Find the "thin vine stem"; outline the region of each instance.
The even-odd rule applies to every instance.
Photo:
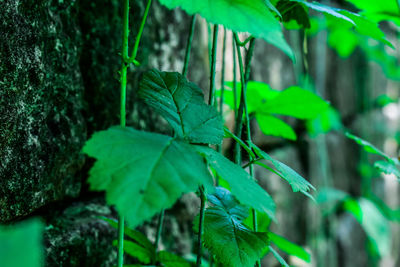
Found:
[[[157,253],[158,249],[158,245],[161,238],[162,231],[163,227],[164,219],[165,210],[163,209],[160,213],[159,215],[157,229],[156,236],[154,244],[155,255]],[[154,262],[153,262],[154,264],[156,263]]]
[[[191,19],[191,23],[189,32],[185,54],[184,64],[182,72],[182,75],[185,76],[187,75],[188,65],[190,57],[190,53],[193,39],[194,32],[196,19],[196,14],[194,14]]]
[[[236,67],[237,69],[236,62],[236,51],[235,46],[236,48],[234,34],[232,31],[232,45],[233,67],[233,92],[234,98],[233,96],[234,108],[234,116],[236,119],[237,113],[237,93],[236,76]]]
[[[213,39],[211,55],[211,59],[210,78],[209,102],[209,105],[213,106],[215,101],[215,96],[214,98],[215,92],[215,84],[216,64],[216,60],[218,36],[218,23],[214,25],[213,35]]]
[[[144,13],[139,30],[135,40],[134,47],[131,56],[129,60],[133,63],[136,59],[137,54],[139,45],[144,28],[148,14],[150,9],[151,3],[153,1],[149,0],[148,0]]]
[[[205,208],[205,204],[207,200],[206,193],[205,195],[205,190],[203,186],[200,186],[199,189],[201,205],[200,208],[199,228],[198,230],[197,253],[197,255],[196,266],[199,267],[201,266],[202,256],[202,237],[204,229],[204,218]]]
[[[215,80],[216,64],[217,45],[218,37],[218,24],[214,25],[213,39],[211,53],[210,80],[209,99],[208,104],[212,106],[214,105]],[[202,237],[204,229],[204,222],[205,204],[207,200],[206,194],[204,186],[199,186],[200,199],[201,203],[200,206],[200,214],[199,223],[197,249],[198,247],[197,255],[196,266],[199,267],[201,266],[202,256]]]
[[[226,44],[226,40],[227,36],[226,32],[227,32],[225,28],[224,29],[223,43],[222,54],[222,60],[221,65],[222,63],[221,72],[221,93],[220,97],[219,110],[222,117],[223,114],[223,110],[224,96],[225,78],[225,60]]]
[[[120,125],[124,128],[126,125],[126,96],[127,76],[127,72],[128,64],[125,62],[128,57],[129,50],[128,46],[129,30],[129,0],[124,0],[123,7],[123,22],[122,45],[122,59],[120,75],[121,75],[120,80]],[[120,215],[118,219],[118,246],[117,267],[123,267],[124,249],[124,216]]]
[[[251,60],[253,55],[255,42],[255,38],[249,39],[249,47],[246,56],[245,69],[243,66],[243,62],[240,50],[240,45],[238,36],[235,34],[236,47],[238,52],[239,66],[240,71],[241,89],[241,97],[239,107],[239,111],[238,116],[243,117],[243,112],[244,110],[245,124],[246,124],[247,140],[248,144],[252,143],[251,136],[250,118],[249,115],[247,105],[246,89],[248,80],[249,80],[251,67]],[[256,211],[252,208],[253,222],[253,230],[257,232],[257,216]],[[248,165],[250,177],[254,177],[254,173],[253,164]],[[238,164],[241,164],[240,155],[241,148],[239,144],[237,144],[237,151],[239,160]],[[237,125],[237,133],[239,137],[242,131],[242,126]],[[256,266],[261,267],[260,259],[256,262]],[[254,160],[252,156],[249,153],[250,162]],[[242,125],[242,119],[236,121]]]

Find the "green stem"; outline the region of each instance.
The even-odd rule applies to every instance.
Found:
[[[215,92],[215,83],[216,65],[216,61],[218,34],[218,24],[215,24],[214,27],[213,35],[213,39],[211,59],[210,81],[209,100],[209,105],[213,106],[214,104],[215,96],[214,98]]]
[[[141,23],[140,27],[135,40],[134,47],[130,58],[129,59],[130,62],[134,62],[136,59],[137,54],[139,45],[144,28],[145,24],[149,11],[151,4],[151,0],[148,0],[143,17]]]
[[[156,234],[156,238],[154,244],[155,254],[155,256],[158,250],[158,245],[161,238],[162,231],[164,219],[164,212],[165,214],[164,208],[160,213],[159,215],[158,222],[157,230]],[[155,264],[155,262],[152,263]]]
[[[188,67],[188,63],[189,63],[191,47],[193,39],[194,32],[196,19],[196,15],[195,13],[192,17],[191,22],[187,43],[185,54],[184,66],[182,71],[182,75],[185,76],[186,76]]]
[[[206,197],[205,190],[203,186],[200,186],[199,190],[201,203],[200,210],[199,226],[197,248],[198,249],[197,254],[196,266],[199,267],[201,266],[202,252],[202,237],[204,229],[204,222],[205,204],[207,199]]]
[[[222,54],[222,59],[221,78],[221,94],[220,98],[219,109],[221,116],[223,115],[223,110],[224,96],[224,92],[225,74],[225,60],[226,42],[226,29],[224,29],[223,45]]]
[[[237,94],[236,77],[236,56],[235,41],[234,34],[232,31],[232,44],[233,66],[233,90],[234,100],[233,98],[234,106],[234,116],[236,119],[237,113]]]
[[[245,80],[244,73],[243,61],[240,49],[241,49],[240,42],[237,34],[235,33],[234,32],[234,36],[236,47],[236,48],[238,55],[237,57],[239,62],[240,77],[241,83],[241,97],[235,123],[235,135],[241,138],[243,118],[245,96],[246,90],[245,86],[246,86]],[[241,152],[240,145],[236,142],[234,149],[234,157],[235,163],[241,165]]]
[[[242,47],[243,47],[250,41],[256,38],[252,37],[254,36],[249,36],[249,37],[244,40],[246,41],[241,42],[238,38],[238,40],[237,44]]]
[[[240,44],[238,41],[239,39],[237,35],[235,35],[236,44],[238,52],[239,64],[241,84],[241,97],[238,116],[243,117],[243,110],[245,114],[245,118],[247,137],[247,143],[250,144],[252,143],[251,137],[251,133],[250,120],[247,105],[246,90],[248,79],[249,81],[251,66],[251,60],[253,55],[255,40],[253,37],[250,42],[248,51],[246,55],[246,65],[244,70],[242,57],[240,51]],[[252,208],[253,222],[253,230],[257,232],[257,216],[256,211]],[[254,174],[253,165],[251,164],[247,167],[249,167],[249,172],[250,176],[254,178]],[[260,260],[256,261],[256,266],[261,267]],[[240,147],[237,143],[238,150],[237,148],[237,152],[240,156]],[[240,135],[242,131],[242,127],[237,127],[241,130],[237,131]],[[249,153],[250,162],[254,159]],[[238,123],[242,124],[242,120],[238,121]],[[238,164],[241,164],[240,160]]]
[[[123,23],[122,46],[122,59],[121,68],[120,75],[121,73],[120,82],[120,125],[124,128],[126,125],[126,95],[127,75],[127,71],[128,65],[126,62],[128,55],[129,50],[128,49],[129,25],[129,0],[124,0],[123,7]],[[123,267],[124,248],[123,250],[124,234],[124,218],[121,214],[118,220],[118,250],[117,267]]]

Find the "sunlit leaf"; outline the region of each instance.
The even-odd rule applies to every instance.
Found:
[[[268,236],[269,237],[271,242],[275,244],[279,249],[288,254],[291,255],[295,256],[307,262],[311,262],[311,257],[310,255],[305,249],[298,245],[291,242],[285,238],[281,236],[271,232],[270,233],[269,231]]]
[[[291,140],[296,140],[297,138],[296,134],[292,127],[283,121],[275,117],[270,115],[260,114],[256,114],[256,119],[261,130],[265,135],[269,135],[273,136],[282,137]]]
[[[184,76],[176,72],[163,72],[153,69],[144,74],[140,84],[139,96],[144,99],[147,104],[151,106],[167,120],[173,128],[177,136],[184,138],[192,143],[201,143],[220,144],[223,138],[222,119],[215,108],[204,103],[204,96],[200,88],[193,83],[187,81]]]
[[[229,191],[223,188],[217,188],[214,196],[209,196],[213,206],[206,209],[204,220],[204,230],[203,237],[205,246],[209,249],[224,266],[231,267],[241,266],[246,267],[253,267],[255,263],[261,256],[262,251],[268,244],[268,234],[265,232],[255,232],[247,228],[243,223],[248,213],[248,209],[240,205],[233,197]]]
[[[134,228],[163,209],[170,208],[183,193],[194,191],[202,184],[212,190],[212,179],[202,158],[193,150],[191,145],[185,143],[164,135],[139,131],[129,128],[113,127],[107,130],[95,133],[83,148],[83,152],[98,160],[90,171],[89,183],[92,190],[100,191],[105,190],[107,203],[115,206],[119,213],[124,215],[130,227]]]
[[[37,219],[26,221],[17,224],[6,226],[0,225],[0,266],[5,267],[23,267],[27,266],[32,267],[39,267],[43,266],[43,251],[42,238],[44,227],[43,223]]]
[[[197,146],[198,152],[206,159],[208,163],[216,172],[220,177],[229,183],[232,194],[238,199],[241,204],[249,206],[261,212],[265,212],[269,216],[275,220],[275,204],[271,196],[254,181],[248,173],[239,166],[235,164],[216,151],[210,148],[202,146]]]
[[[308,132],[310,133],[310,135],[314,137],[320,134],[326,133],[333,130],[341,130],[343,127],[341,120],[340,115],[334,108],[330,107],[326,110],[326,111],[318,115],[315,119],[309,120],[308,120],[306,124]]]
[[[271,100],[265,102],[260,108],[260,113],[285,115],[290,116],[301,119],[312,119],[318,116],[322,112],[326,110],[330,105],[322,99],[320,97],[309,91],[301,88],[297,86],[293,86],[283,91]]]

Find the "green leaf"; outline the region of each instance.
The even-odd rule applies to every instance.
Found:
[[[346,0],[352,3],[357,7],[362,10],[362,14],[372,20],[378,22],[384,20],[388,20],[393,22],[400,26],[400,20],[399,16],[400,10],[399,4],[395,2],[398,0],[383,0],[379,1],[379,5],[375,0]]]
[[[383,157],[389,161],[392,162],[392,159],[387,155],[383,152],[370,143],[362,139],[347,132],[346,134],[345,134],[348,138],[353,140],[363,148],[366,152],[379,155]]]
[[[285,260],[280,256],[278,252],[273,249],[272,246],[270,246],[268,247],[270,251],[271,251],[273,255],[278,261],[281,265],[281,266],[288,267],[289,267],[289,266]]]
[[[198,13],[210,22],[217,24],[221,24],[230,29],[237,32],[248,32],[256,37],[262,38],[266,41],[274,45],[282,50],[294,61],[294,56],[293,52],[285,40],[282,31],[280,23],[275,19],[268,7],[271,5],[268,0],[254,0],[250,1],[236,0],[215,0],[211,1],[197,0],[193,0],[189,1],[185,0],[160,0],[161,3],[171,9],[173,8],[180,7],[188,13],[193,14]]]
[[[261,212],[265,212],[271,218],[275,220],[275,203],[269,194],[256,183],[248,173],[239,166],[235,164],[216,151],[210,148],[202,146],[197,146],[197,151],[206,159],[208,163],[216,172],[220,177],[229,183],[232,194],[238,199],[241,204],[249,206]]]
[[[159,261],[162,263],[162,266],[167,267],[190,267],[191,265],[190,263],[181,257],[167,251],[160,251],[158,254]]]
[[[265,114],[276,114],[292,116],[296,118],[303,119],[312,119],[316,117],[321,113],[325,111],[330,105],[322,99],[320,97],[309,91],[301,88],[297,86],[292,86],[282,92],[274,98],[270,100],[265,102],[260,108],[259,112]]]
[[[341,120],[340,115],[334,108],[330,107],[329,107],[326,111],[318,115],[315,119],[309,120],[306,122],[307,129],[311,136],[314,137],[320,134],[326,133],[333,130],[341,130],[343,127]]]
[[[355,216],[355,217],[364,229],[372,244],[382,257],[389,255],[390,251],[391,243],[391,235],[390,224],[379,209],[373,202],[369,200],[361,197],[358,201],[351,199],[347,200],[344,204],[344,208]]]
[[[195,191],[201,183],[211,190],[213,182],[208,170],[202,158],[193,150],[192,146],[168,136],[158,134],[138,131],[131,128],[113,127],[107,130],[95,133],[83,148],[83,152],[98,160],[90,171],[89,183],[92,190],[100,191],[105,190],[107,203],[115,206],[119,213],[125,217],[130,227],[134,228],[163,209],[170,208],[183,193]]]
[[[248,213],[248,209],[242,206],[234,199],[229,191],[221,187],[216,189],[216,193],[212,199],[214,206],[206,209],[204,217],[204,230],[203,237],[205,246],[209,249],[224,266],[233,267],[239,266],[246,267],[253,267],[255,263],[261,256],[262,251],[268,244],[268,234],[264,232],[255,232],[247,228],[243,223]]]
[[[283,121],[275,117],[270,115],[260,114],[256,113],[256,119],[259,126],[264,135],[270,135],[274,136],[281,137],[291,140],[296,140],[297,138],[296,134],[290,125],[289,125]]]
[[[124,246],[123,248],[125,253],[137,259],[142,263],[144,264],[148,264],[152,261],[154,254],[154,250],[150,250],[138,244],[131,241],[125,240],[123,242]],[[114,246],[118,246],[118,241],[114,239],[113,244]]]
[[[305,249],[298,245],[293,243],[281,236],[271,232],[270,233],[269,231],[268,236],[269,237],[271,242],[275,244],[279,249],[290,255],[296,256],[297,257],[307,262],[311,262],[311,257],[310,255]]]
[[[378,169],[378,170],[387,174],[394,174],[399,180],[400,182],[400,172],[398,168],[393,163],[385,161],[378,161],[374,163],[374,167]]]
[[[310,198],[313,199],[309,192],[311,189],[315,190],[314,186],[313,186],[306,180],[291,168],[285,164],[271,157],[265,152],[255,145],[256,144],[251,143],[250,145],[253,149],[257,156],[263,159],[270,161],[275,168],[276,169],[275,173],[282,178],[288,182],[292,188],[295,193],[299,191]]]
[[[290,0],[293,2],[297,2],[302,4],[316,11],[324,13],[332,16],[337,18],[348,22],[354,25],[356,25],[355,24],[352,19],[347,16],[340,13],[339,12],[344,10],[327,6],[314,1],[313,3],[308,2],[304,0]]]
[[[304,7],[304,6],[299,3],[294,2],[287,0],[280,0],[277,4],[277,8],[280,12],[282,15],[282,21],[285,22],[285,27],[287,28],[288,22],[294,21],[302,28],[310,28],[310,22],[307,10]]]
[[[43,266],[44,253],[42,242],[42,238],[44,227],[43,223],[37,219],[31,219],[31,220],[22,222],[11,226],[4,226],[0,225],[0,265],[3,267],[23,267],[27,266],[32,267],[38,267]]]
[[[173,128],[177,136],[181,137],[193,143],[221,144],[223,136],[223,124],[222,119],[215,108],[204,103],[204,96],[200,88],[193,83],[187,81],[184,76],[176,72],[163,72],[153,69],[144,74],[140,84],[139,96],[144,99],[147,104],[151,106],[167,120]]]

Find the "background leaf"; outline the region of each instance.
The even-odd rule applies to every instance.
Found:
[[[396,165],[391,162],[383,161],[377,161],[374,163],[374,167],[378,169],[378,170],[387,174],[394,174],[398,179],[400,182],[400,172]]]
[[[387,155],[383,152],[367,141],[364,140],[347,132],[346,134],[345,134],[348,138],[353,140],[363,148],[366,152],[379,155],[383,157],[389,161],[392,161],[392,159]]]
[[[162,266],[169,267],[190,267],[191,265],[190,263],[181,257],[178,257],[180,256],[174,254],[167,251],[160,251],[158,254],[158,258],[159,260],[162,264]]]
[[[31,219],[31,220],[22,222],[14,225],[4,226],[0,225],[0,265],[3,267],[23,267],[27,266],[32,267],[39,267],[43,266],[43,252],[42,238],[44,227],[43,223],[37,219]]]
[[[215,108],[204,103],[204,96],[200,88],[196,85],[186,80],[184,76],[176,72],[163,72],[153,69],[144,74],[140,83],[139,96],[144,99],[147,104],[151,106],[165,118],[171,124],[177,136],[187,139],[190,143],[221,144],[223,136],[223,126],[222,119]]]
[[[270,233],[269,231],[268,236],[269,237],[271,242],[275,244],[279,249],[290,255],[296,256],[297,257],[307,262],[311,262],[311,257],[309,253],[303,248],[300,246],[293,243],[281,236],[271,232]]]
[[[201,183],[212,191],[213,180],[202,158],[192,149],[191,145],[176,140],[170,137],[163,135],[139,131],[129,128],[113,127],[107,130],[95,133],[83,149],[84,153],[98,160],[90,171],[89,182],[93,190],[105,190],[107,202],[111,205],[115,205],[119,213],[124,215],[130,227],[134,228],[163,209],[170,208],[183,193],[195,191]]]
[[[197,0],[193,0],[189,1],[185,0],[160,0],[161,3],[171,9],[172,8],[180,7],[188,13],[193,14],[198,13],[210,22],[223,25],[227,28],[237,32],[248,32],[256,37],[262,38],[266,41],[274,45],[285,52],[294,61],[294,53],[284,39],[280,24],[275,18],[267,6],[271,6],[269,0],[254,0],[250,1],[236,0],[215,0],[211,1]]]
[[[275,219],[275,204],[271,196],[254,181],[248,173],[239,166],[235,164],[216,151],[210,148],[201,146],[197,146],[198,152],[206,159],[208,163],[216,172],[220,177],[229,183],[232,194],[238,199],[241,204],[249,206],[261,212],[264,212],[273,219]]]

